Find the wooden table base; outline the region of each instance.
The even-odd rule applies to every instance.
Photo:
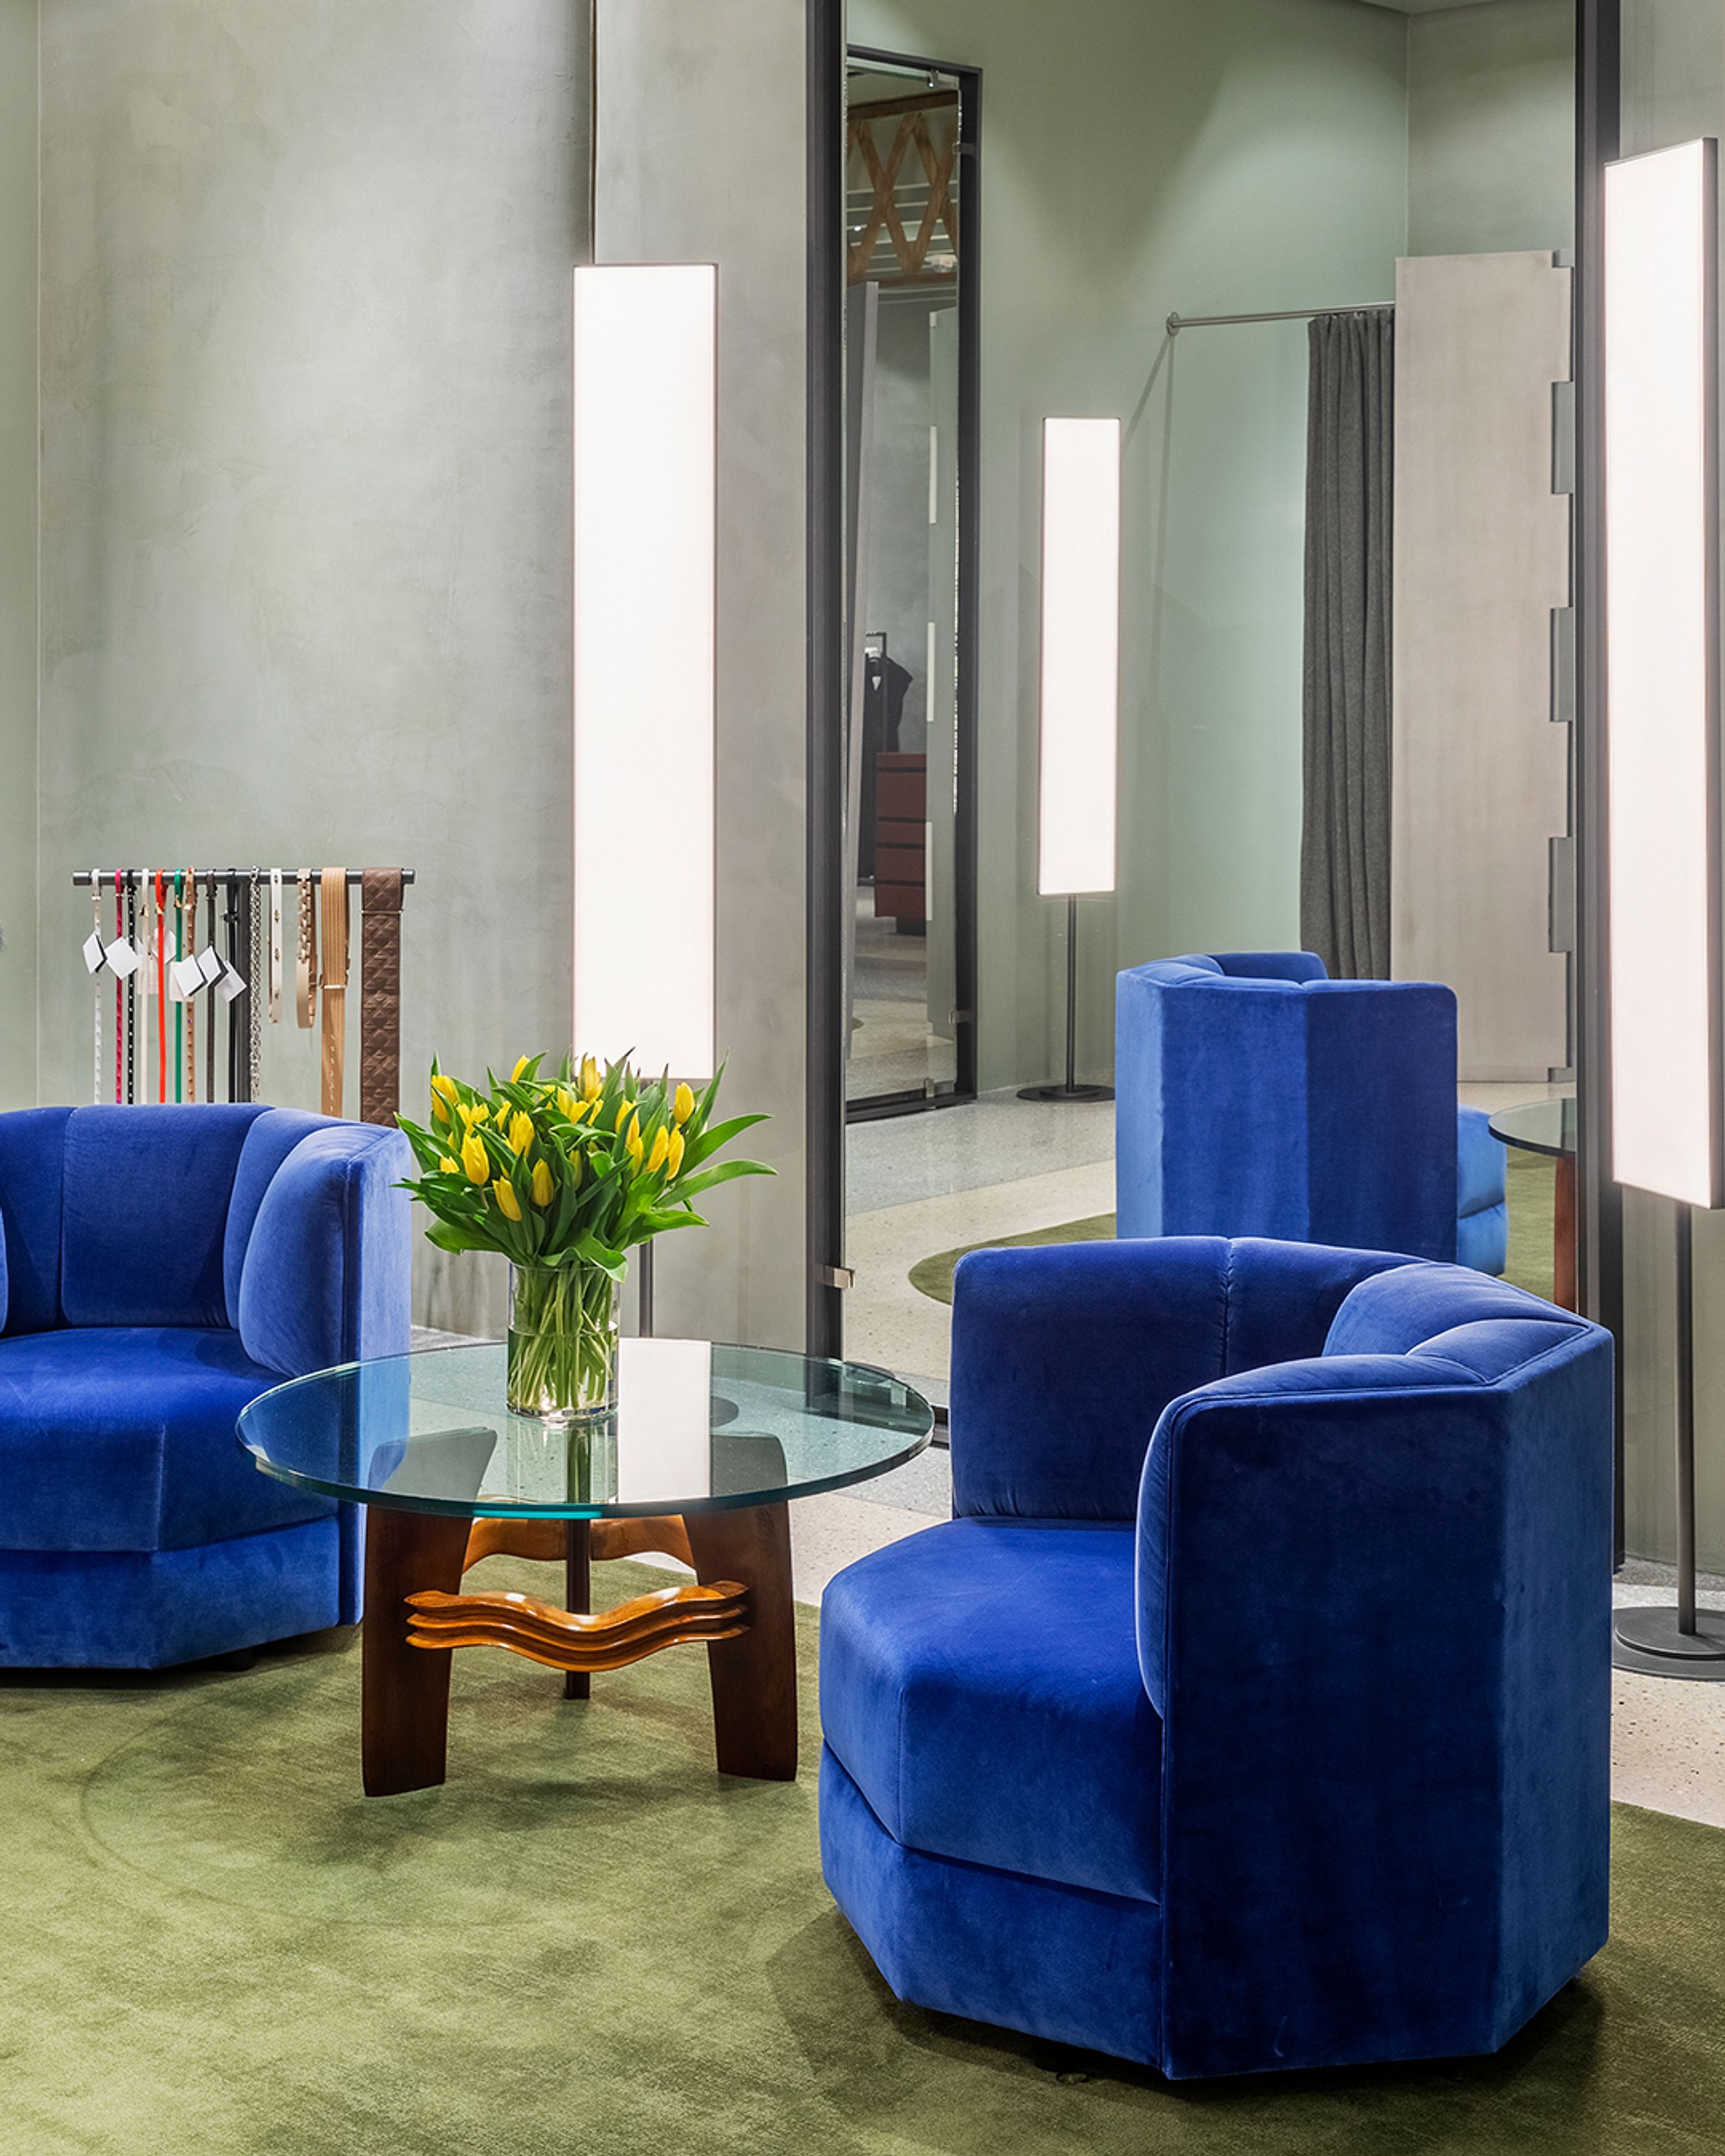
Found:
[[[617,1669],[676,1645],[704,1644],[708,1650],[718,1770],[753,1779],[793,1780],[797,1766],[797,1692],[788,1509],[783,1502],[675,1519],[593,1522],[480,1521],[467,1520],[372,1507],[368,1513],[362,1650],[362,1768],[367,1795],[390,1794],[439,1784],[445,1779],[450,1657],[457,1647],[498,1646],[565,1673],[566,1697],[585,1697],[593,1671]],[[690,1562],[698,1578],[636,1598],[596,1617],[588,1612],[591,1561],[661,1549]],[[485,1556],[500,1553],[565,1563],[567,1609],[522,1594],[461,1593],[462,1573]]]

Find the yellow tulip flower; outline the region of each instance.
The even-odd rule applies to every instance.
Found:
[[[583,1173],[583,1156],[578,1152],[568,1156],[569,1177],[571,1189],[578,1189],[582,1183]]]
[[[443,1099],[434,1092],[431,1101],[431,1110],[434,1124],[446,1127],[449,1122],[449,1111]]]
[[[687,1122],[696,1106],[695,1096],[691,1086],[685,1081],[678,1084],[674,1099],[673,1111],[675,1122],[680,1127]]]
[[[511,1072],[511,1082],[519,1081],[531,1059],[524,1055],[517,1058]]]
[[[619,1104],[614,1127],[615,1130],[620,1132],[635,1108],[635,1102],[625,1097]]]
[[[481,1140],[470,1130],[461,1145],[461,1159],[469,1179],[474,1184],[482,1187],[488,1182],[490,1173],[486,1153]]]
[[[439,1096],[447,1103],[453,1104],[458,1097],[458,1087],[455,1081],[445,1074],[438,1073],[431,1079],[431,1089],[434,1096]]]
[[[531,1117],[524,1111],[517,1111],[510,1120],[506,1133],[506,1142],[516,1156],[525,1158],[531,1149],[536,1135],[535,1127]]]
[[[589,1101],[596,1099],[602,1090],[602,1081],[595,1060],[590,1055],[583,1057],[581,1067],[580,1081],[583,1096]]]
[[[584,1111],[568,1089],[559,1086],[556,1091],[555,1098],[559,1111],[569,1121],[578,1121]]]
[[[501,1176],[492,1186],[500,1209],[510,1221],[519,1223],[522,1217],[520,1205],[510,1182],[506,1177]]]
[[[632,1122],[624,1139],[625,1151],[637,1168],[641,1165],[644,1149],[637,1120]]]
[[[465,1127],[470,1130],[476,1124],[483,1124],[490,1119],[490,1110],[488,1105],[482,1103],[461,1103],[459,1108]]]
[[[542,1210],[549,1205],[554,1194],[554,1181],[547,1160],[542,1159],[534,1165],[531,1183],[531,1196],[535,1205]]]
[[[448,1173],[459,1173],[460,1170],[459,1164],[456,1159],[446,1154],[441,1157],[439,1163],[439,1170]]]
[[[668,1178],[674,1178],[679,1173],[684,1155],[685,1142],[681,1129],[671,1133],[667,1158]]]
[[[656,1173],[665,1163],[670,1149],[670,1137],[667,1130],[662,1125],[655,1134],[645,1163],[646,1173]]]

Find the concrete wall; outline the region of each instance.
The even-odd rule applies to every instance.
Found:
[[[1416,255],[1569,248],[1574,236],[1574,0],[1490,0],[1490,3],[1414,15],[1408,21],[1408,252]]]
[[[35,1096],[37,583],[36,579],[37,410],[36,347],[37,222],[37,0],[0,0],[0,1110],[33,1103]]]
[[[1194,331],[1168,344],[1165,316],[1387,300],[1406,233],[1405,20],[1344,0],[1086,0],[1056,11],[1026,0],[851,0],[849,33],[855,43],[983,69],[979,947],[980,1081],[986,1087],[1052,1075],[1062,1050],[1065,907],[1034,895],[1039,426],[1048,413],[1118,413],[1127,420],[1120,893],[1081,907],[1083,1075],[1101,1075],[1111,1063],[1113,976],[1118,966],[1184,948],[1288,946],[1297,938],[1306,337],[1301,323]]]
[[[806,667],[806,153],[804,0],[598,0],[596,246],[599,261],[694,259],[718,264],[720,321],[718,814],[718,1035],[730,1106],[769,1111],[773,1122],[750,1136],[756,1154],[779,1168],[778,1181],[752,1178],[714,1194],[711,1235],[669,1237],[657,1262],[660,1329],[793,1346],[804,1338]],[[644,874],[650,874],[650,821],[644,821]]]
[[[77,953],[90,915],[68,875],[90,863],[403,863],[417,870],[403,934],[403,1082],[412,1100],[434,1050],[464,1071],[567,1042],[569,954],[568,271],[584,245],[588,105],[584,9],[552,0],[44,0],[42,21],[41,1096],[88,1097],[90,993]],[[497,1265],[425,1250],[418,1308],[433,1322],[497,1324]],[[289,1022],[265,1043],[264,1091],[275,1100],[316,1105],[314,1048]]]

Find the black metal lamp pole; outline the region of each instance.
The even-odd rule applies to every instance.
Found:
[[[1115,1098],[1113,1088],[1095,1084],[1078,1084],[1076,1080],[1077,896],[1069,895],[1067,905],[1065,1075],[1064,1083],[1020,1088],[1019,1097],[1033,1101],[1102,1101]]]

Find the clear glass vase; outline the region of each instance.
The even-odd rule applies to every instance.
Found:
[[[560,1424],[600,1419],[614,1411],[617,1398],[619,1324],[617,1284],[608,1273],[594,1266],[573,1264],[562,1266],[511,1265],[506,1358],[506,1399],[510,1411]]]

